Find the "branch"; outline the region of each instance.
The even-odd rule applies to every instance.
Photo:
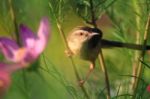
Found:
[[[105,64],[104,57],[102,51],[102,49],[100,49],[99,57],[98,55],[100,65],[103,72],[105,76],[105,80],[107,92],[107,96],[106,94],[107,98],[108,99],[112,98],[111,97],[110,92],[110,87],[108,74],[107,69]],[[93,6],[93,2],[94,1],[90,0],[90,5],[91,19],[92,24],[96,29],[97,27],[95,14],[96,12],[95,13]]]
[[[97,28],[96,22],[95,13],[93,6],[93,2],[94,1],[90,0],[90,9],[91,17],[91,21],[93,25],[93,26]]]
[[[57,27],[62,38],[64,42],[64,44],[66,48],[66,49],[70,51],[70,48],[69,48],[65,34],[59,21],[59,18],[57,18],[55,13],[54,12],[52,5],[49,3],[49,6],[54,16],[57,26]],[[80,81],[80,77],[78,72],[74,61],[71,55],[69,58],[72,64],[74,72],[75,72],[75,75],[78,81]],[[80,87],[84,94],[87,99],[90,99],[88,93],[86,91],[84,86],[80,86]]]

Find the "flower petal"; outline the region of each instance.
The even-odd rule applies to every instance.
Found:
[[[0,96],[4,94],[9,87],[11,82],[11,74],[16,71],[21,69],[26,68],[27,65],[25,64],[20,63],[8,64],[0,62]]]
[[[147,91],[150,92],[150,85],[147,86]]]
[[[6,91],[9,87],[11,82],[10,75],[9,73],[4,71],[0,71],[0,96],[4,95]]]
[[[44,49],[48,41],[49,37],[49,33],[50,27],[49,23],[48,18],[45,17],[41,20],[38,32],[37,36],[38,34],[38,38],[36,42],[35,50],[37,54],[40,54]]]
[[[10,60],[14,60],[12,59],[15,57],[14,53],[15,55],[15,51],[19,49],[19,47],[14,40],[8,38],[2,37],[0,37],[0,50],[4,55],[6,58],[6,59]]]
[[[6,72],[10,74],[18,70],[25,68],[27,68],[28,64],[22,62],[7,64],[9,63],[0,62],[0,72]]]
[[[22,42],[22,43],[24,47],[33,48],[35,45],[35,39],[37,39],[37,36],[26,26],[22,24],[20,26],[20,35]]]

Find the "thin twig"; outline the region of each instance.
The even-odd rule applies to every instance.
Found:
[[[112,98],[111,97],[110,92],[110,90],[109,78],[108,75],[107,70],[104,59],[103,52],[102,54],[102,49],[98,49],[100,50],[99,56],[98,56],[101,68],[105,76],[105,80],[107,92],[107,96],[106,94],[107,98],[108,99]],[[93,3],[93,2],[94,1],[90,0],[90,4],[91,16],[91,20],[92,24],[96,29],[97,27],[96,21],[95,12],[93,6],[94,6]]]
[[[140,60],[143,61],[144,61],[145,52],[145,48],[147,41],[148,37],[148,33],[150,33],[150,14],[149,12],[148,19],[146,25],[144,36],[143,49],[141,53],[141,54],[140,58],[141,56]],[[143,67],[141,62],[139,62],[138,68],[139,66],[137,73],[137,77],[140,78],[141,78],[144,68],[145,67]],[[135,98],[137,89],[138,89],[139,81],[141,80],[137,79],[135,81],[134,94],[133,99]]]
[[[97,28],[96,21],[95,13],[93,5],[93,1],[91,0],[90,1],[90,7],[91,19],[91,24],[95,27]]]
[[[141,81],[146,84],[147,84],[145,80],[142,78],[136,77],[138,76],[128,75],[118,75],[121,76],[129,77],[133,78],[133,77],[140,80]]]
[[[116,96],[112,97],[112,99],[120,98],[119,99],[121,98],[119,97],[129,96],[130,97],[134,95],[130,94],[126,93],[128,94],[123,94]]]
[[[10,14],[12,21],[14,25],[14,31],[16,38],[17,43],[20,45],[20,38],[18,28],[18,26],[15,14],[14,9],[12,2],[12,0],[8,0],[9,5],[10,9]]]
[[[57,20],[57,26],[59,30],[60,34],[61,35],[63,40],[65,44],[67,49],[70,50],[66,40],[66,37],[61,27],[61,26]],[[74,61],[71,55],[69,58],[72,64],[76,77],[79,82],[81,80],[78,72]],[[85,95],[87,99],[89,99],[89,97],[87,93],[85,88],[83,87],[85,86],[80,86],[83,92],[84,92],[84,96]]]
[[[140,62],[148,68],[150,69],[150,65],[149,65],[143,61],[141,60],[139,60]]]
[[[105,80],[107,92],[107,99],[110,99],[111,95],[110,94],[110,87],[108,74],[106,66],[104,61],[104,57],[101,49],[100,48],[100,53],[98,57],[102,71],[103,72],[105,76]]]
[[[140,44],[140,31],[139,33],[140,27],[140,16],[139,18],[140,11],[139,7],[136,3],[138,2],[134,1],[133,0],[133,5],[135,10],[136,16],[135,18],[137,31],[136,32],[136,44]],[[133,67],[132,65],[133,70],[132,68],[132,74],[133,76],[137,76],[137,73],[139,61],[138,60],[140,56],[140,52],[139,51],[135,51],[134,55],[133,64],[132,63]],[[136,88],[135,87],[136,78],[132,78],[132,89]]]
[[[61,27],[60,23],[57,21],[56,24],[57,22],[57,26],[61,36],[67,49],[70,50],[70,49],[67,43],[66,37],[62,28]],[[80,80],[79,74],[78,73],[74,62],[72,56],[70,56],[69,59],[70,59],[72,64],[75,71],[75,74],[78,80]]]
[[[49,5],[52,11],[56,21],[57,27],[62,38],[64,42],[64,44],[66,48],[66,49],[70,51],[70,48],[69,48],[65,34],[59,21],[54,12],[52,7],[50,3],[49,4]],[[75,72],[75,75],[78,81],[80,81],[81,80],[78,72],[74,61],[71,55],[69,58],[72,64],[74,72]],[[80,86],[80,87],[84,94],[87,99],[90,99],[88,94],[84,86]]]
[[[121,87],[121,83],[120,83],[117,91],[116,96],[119,96],[119,94]],[[117,99],[119,97],[115,98]]]

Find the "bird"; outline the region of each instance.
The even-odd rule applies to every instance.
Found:
[[[117,41],[107,40],[102,38],[103,34],[101,30],[99,28],[95,28],[87,26],[78,26],[71,31],[67,37],[67,43],[69,48],[70,49],[66,51],[67,56],[78,55],[82,59],[90,62],[90,67],[88,72],[85,78],[85,79],[80,81],[80,85],[83,85],[84,83],[89,77],[92,71],[94,70],[95,66],[95,62],[97,58],[101,48],[111,48],[113,47],[124,48],[136,50],[150,50],[150,46],[143,47],[143,45],[134,44],[130,43],[125,43]]]

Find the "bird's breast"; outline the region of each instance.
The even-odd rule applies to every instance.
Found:
[[[68,42],[68,45],[70,49],[74,55],[78,54],[80,52],[81,46],[79,43],[75,42]]]
[[[80,57],[85,60],[92,61],[92,62],[95,61],[98,56],[100,50],[99,46],[92,47],[92,48],[88,46],[89,42],[86,46],[86,44],[81,47],[80,52]]]

